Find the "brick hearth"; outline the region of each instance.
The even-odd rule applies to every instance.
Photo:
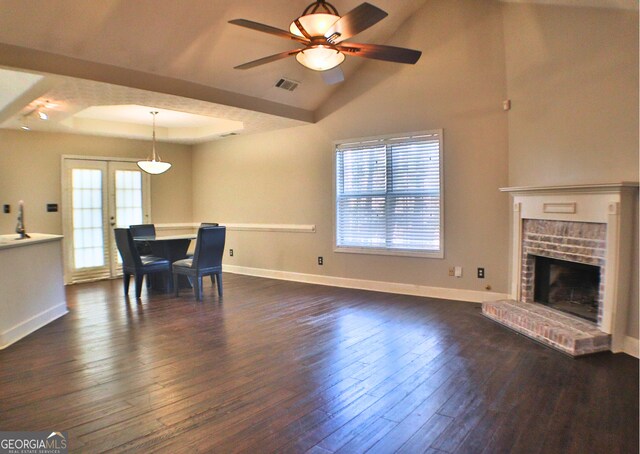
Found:
[[[533,339],[574,356],[578,356],[610,350],[611,346],[611,336],[599,330],[594,324],[568,314],[563,313],[540,304],[516,302],[513,299],[482,303],[483,314],[489,318]]]

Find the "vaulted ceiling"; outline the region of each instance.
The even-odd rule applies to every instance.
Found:
[[[306,69],[290,58],[249,70],[237,70],[233,67],[251,60],[298,47],[295,42],[228,24],[229,20],[243,18],[286,29],[311,1],[199,0],[108,0],[97,2],[82,0],[59,0],[48,2],[33,0],[3,0],[0,4],[0,65],[6,69],[23,68],[45,76],[15,105],[0,114],[0,123],[5,127],[19,128],[23,121],[22,116],[46,102],[55,106],[50,111],[53,122],[31,122],[32,129],[65,130],[81,133],[107,134],[109,129],[124,137],[144,137],[148,132],[141,128],[136,131],[116,124],[92,125],[78,114],[88,107],[104,105],[138,105],[168,109],[242,122],[244,133],[291,126],[313,120],[313,113],[340,85],[326,85],[319,73]],[[424,1],[375,0],[375,5],[389,13],[388,17],[357,36],[357,42],[385,43],[394,32]],[[347,80],[354,77],[363,60],[350,56],[341,67]],[[338,0],[333,3],[343,15],[360,4],[361,0]],[[274,86],[283,77],[300,83],[294,91],[287,91]],[[216,134],[201,134],[190,141],[211,140]],[[11,74],[5,86],[15,81],[19,75]],[[163,127],[163,116],[158,114],[158,126]],[[169,132],[158,136],[169,141]],[[148,116],[141,123],[150,123],[152,117]],[[51,74],[73,77],[52,77]]]
[[[245,18],[286,30],[292,20],[299,16],[311,0],[97,0],[1,0],[0,5],[0,67],[10,71],[0,72],[0,127],[18,128],[35,108],[49,102],[52,122],[32,122],[32,129],[148,138],[149,127],[130,128],[125,125],[134,121],[138,127],[150,122],[150,117],[117,121],[102,118],[100,110],[85,111],[94,106],[133,106],[170,110],[213,118],[210,125],[199,124],[199,131],[172,132],[173,124],[158,114],[159,140],[194,142],[214,139],[233,132],[248,133],[293,126],[314,121],[314,112],[336,89],[357,79],[359,70],[366,69],[363,59],[349,56],[342,66],[346,81],[341,84],[327,85],[318,73],[302,67],[293,57],[248,70],[237,70],[232,67],[252,60],[298,47],[295,42],[228,24],[229,19]],[[426,0],[371,0],[376,6],[388,12],[388,17],[350,40],[364,43],[393,44],[393,34]],[[342,15],[359,5],[362,0],[332,0],[333,4]],[[297,90],[289,91],[274,87],[280,77],[299,82]],[[627,5],[635,0],[603,0],[613,6]],[[592,0],[552,0],[561,3],[588,3]]]

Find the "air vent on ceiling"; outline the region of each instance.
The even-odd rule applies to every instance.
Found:
[[[300,83],[296,81],[284,78],[281,78],[276,82],[275,87],[283,89],[289,91],[293,91],[298,87]]]

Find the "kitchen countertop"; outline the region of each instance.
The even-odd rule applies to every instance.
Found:
[[[59,235],[36,233],[28,233],[31,238],[19,239],[19,234],[0,235],[0,250],[9,248],[27,246],[39,243],[62,240],[63,236]]]

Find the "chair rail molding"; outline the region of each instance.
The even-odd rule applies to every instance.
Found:
[[[224,226],[231,231],[258,231],[279,232],[302,233],[316,233],[316,226],[313,224],[271,224],[249,223],[231,223],[219,222],[220,226]],[[200,226],[201,222],[195,222],[193,223],[169,223],[155,224],[157,230],[162,231],[173,230],[196,229]]]

